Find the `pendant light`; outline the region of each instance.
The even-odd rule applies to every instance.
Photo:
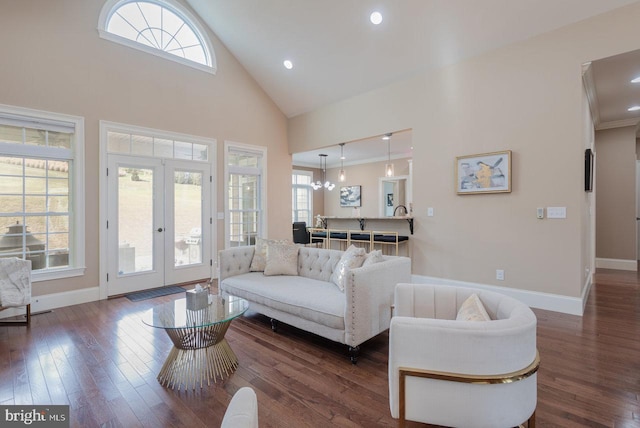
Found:
[[[311,185],[314,190],[318,190],[324,187],[325,188],[330,191],[334,189],[335,185],[326,179],[326,157],[329,155],[323,154],[319,154],[320,158],[320,167],[323,173],[322,177],[322,181],[319,180],[311,184]]]
[[[394,165],[391,161],[390,154],[390,142],[392,133],[388,133],[381,139],[386,140],[387,140],[388,146],[388,161],[385,165],[385,176],[388,177],[393,177],[394,175]]]
[[[339,181],[341,182],[345,182],[346,180],[346,173],[344,169],[344,158],[345,160],[344,153],[344,147],[345,143],[340,143],[341,149],[341,168],[339,172]]]

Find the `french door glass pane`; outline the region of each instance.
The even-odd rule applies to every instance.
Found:
[[[154,237],[153,216],[153,169],[127,168],[119,167],[118,172],[118,233],[119,253],[118,270],[119,274],[149,271],[153,269],[153,241]]]
[[[180,171],[174,171],[174,193],[175,197],[174,204],[175,234],[174,238],[175,244],[175,266],[181,266],[202,263],[202,239],[201,235],[202,227],[202,201],[203,197],[202,186],[203,174],[198,172]]]

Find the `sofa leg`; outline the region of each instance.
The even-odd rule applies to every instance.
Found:
[[[273,332],[277,332],[278,324],[278,320],[272,318],[270,319],[271,323],[271,328]]]
[[[349,355],[351,363],[355,365],[357,362],[360,350],[360,346],[357,346],[353,347],[349,346]]]

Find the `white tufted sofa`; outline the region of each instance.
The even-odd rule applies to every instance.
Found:
[[[247,299],[250,303],[250,309],[272,318],[272,328],[276,330],[277,320],[340,343],[348,345],[352,362],[356,363],[360,344],[389,328],[395,284],[411,280],[411,260],[406,257],[385,256],[382,262],[350,270],[347,275],[344,293],[330,280],[332,272],[342,256],[343,251],[305,247],[300,247],[298,254],[298,276],[266,276],[261,272],[249,272],[254,250],[253,246],[226,249],[219,252],[219,288],[221,292]]]

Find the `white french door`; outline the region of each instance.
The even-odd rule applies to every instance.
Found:
[[[211,251],[210,164],[199,162],[108,154],[107,198],[108,204],[107,254],[108,292],[109,296],[211,277]]]

